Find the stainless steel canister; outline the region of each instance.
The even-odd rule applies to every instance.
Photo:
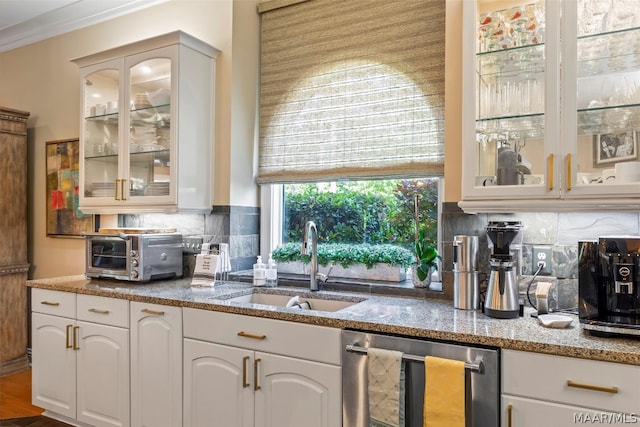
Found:
[[[478,249],[479,245],[478,236],[460,235],[455,235],[453,242],[454,303],[454,308],[468,310],[474,310],[479,309],[480,304],[478,274],[477,269]]]

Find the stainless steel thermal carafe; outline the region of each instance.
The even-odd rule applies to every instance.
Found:
[[[468,310],[474,310],[479,308],[479,287],[477,267],[478,249],[478,236],[456,235],[453,241],[454,307],[454,308]]]

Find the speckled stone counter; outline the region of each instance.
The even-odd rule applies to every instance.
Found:
[[[343,293],[322,291],[312,294],[301,288],[279,288],[267,290],[236,282],[222,282],[211,288],[191,288],[187,279],[139,284],[101,280],[90,280],[81,275],[32,280],[26,282],[29,287],[111,297],[137,301],[218,311],[326,326],[402,335],[470,344],[629,364],[640,365],[640,340],[634,339],[593,337],[581,328],[576,316],[570,327],[562,329],[544,328],[527,310],[524,317],[515,319],[495,319],[487,317],[479,311],[454,310],[451,301],[380,296],[369,294]],[[348,308],[335,312],[313,311],[235,302],[226,299],[251,293],[254,289],[310,298],[319,297],[357,302]]]

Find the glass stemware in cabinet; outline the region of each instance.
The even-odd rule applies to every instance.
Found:
[[[544,175],[545,162],[543,154],[544,137],[545,49],[544,41],[545,31],[544,1],[522,5],[502,10],[479,13],[476,61],[477,86],[476,125],[477,154],[479,159],[476,169],[476,186],[544,184],[544,178],[537,178]],[[524,156],[532,160],[526,160],[526,167],[521,161]],[[526,176],[535,174],[536,180]]]

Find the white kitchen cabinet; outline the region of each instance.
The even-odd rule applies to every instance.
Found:
[[[302,425],[332,427],[342,425],[342,413],[340,353],[340,330],[310,325],[193,309],[184,309],[184,425],[197,426],[219,425],[244,427],[251,426],[293,427]]]
[[[207,427],[212,425],[246,427],[252,427],[254,423],[254,399],[253,378],[251,374],[253,354],[250,350],[189,339],[184,339],[184,346],[184,403],[184,426]]]
[[[505,211],[507,202],[509,210],[568,210],[637,209],[639,205],[640,172],[615,175],[615,165],[637,159],[637,132],[640,126],[640,45],[634,42],[640,32],[640,20],[619,11],[618,2],[525,0],[509,4],[506,9],[496,10],[496,2],[465,0],[463,4],[463,94],[475,94],[475,100],[463,104],[462,209],[469,212]],[[610,9],[596,12],[591,8],[609,3]]]
[[[581,423],[592,423],[594,419],[606,419],[606,425],[627,425],[640,414],[640,402],[637,396],[637,385],[640,380],[640,367],[636,366],[509,350],[502,350],[502,425],[561,427]]]
[[[32,313],[32,403],[37,406],[62,415],[69,418],[75,418],[76,412],[76,352],[68,346],[72,342],[70,334],[75,323],[74,318],[53,316],[37,313]]]
[[[80,67],[81,85],[81,111],[79,183],[79,208],[86,213],[107,213],[191,211],[210,211],[213,196],[214,104],[215,63],[218,50],[180,31],[174,32],[73,60]]]
[[[33,289],[32,294],[32,343],[33,352],[32,391],[32,403],[49,411],[52,417],[70,421],[76,421],[98,427],[129,426],[129,354],[128,301],[38,289]]]
[[[182,425],[182,308],[138,302],[130,302],[131,333],[131,426],[136,427],[178,427]]]

